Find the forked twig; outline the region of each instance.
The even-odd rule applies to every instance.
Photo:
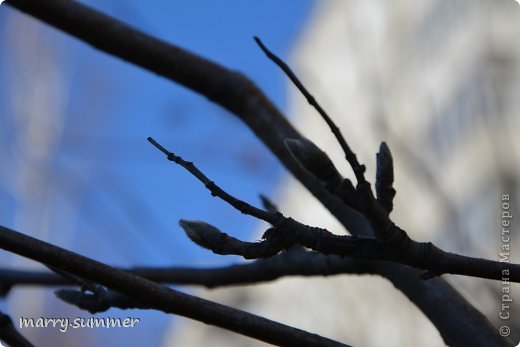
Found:
[[[304,96],[310,105],[313,106],[325,121],[338,141],[345,155],[346,159],[352,168],[359,184],[365,183],[366,181],[364,176],[365,166],[359,163],[355,154],[350,148],[342,134],[339,128],[320,105],[313,96],[305,87],[286,63],[267,48],[259,38],[255,36],[254,39],[257,44],[270,60],[274,62],[287,76]]]
[[[229,254],[240,255],[247,259],[255,259],[273,256],[284,250],[296,245],[300,245],[325,254],[355,257],[365,259],[389,261],[399,263],[426,270],[425,278],[430,278],[447,273],[501,280],[503,275],[503,271],[508,271],[510,282],[520,282],[520,264],[509,264],[478,258],[473,258],[447,252],[428,242],[417,242],[409,238],[405,232],[390,221],[386,212],[382,215],[368,216],[375,218],[375,223],[389,223],[393,229],[392,233],[401,237],[391,242],[384,242],[376,239],[355,237],[346,235],[336,235],[325,229],[309,226],[284,216],[280,213],[274,213],[255,208],[225,192],[206,176],[192,163],[184,160],[166,149],[149,136],[148,141],[161,151],[166,154],[168,159],[180,165],[205,184],[212,194],[222,199],[242,212],[271,223],[274,227],[269,229],[264,233],[263,240],[259,242],[245,242],[230,236],[211,225],[203,222],[187,221],[181,220],[180,224],[190,239],[202,247],[209,249],[215,253],[224,255]],[[393,247],[400,244],[403,248]]]

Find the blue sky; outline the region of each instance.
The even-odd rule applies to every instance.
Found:
[[[44,239],[102,261],[121,266],[152,266],[156,265],[209,266],[237,262],[238,258],[217,256],[196,246],[185,237],[177,223],[180,218],[204,220],[235,236],[251,240],[258,224],[253,218],[244,216],[210,195],[202,185],[181,168],[169,162],[145,140],[149,135],[187,160],[193,161],[211,178],[229,192],[253,204],[259,205],[258,193],[272,195],[283,171],[276,159],[239,119],[194,93],[142,69],[100,52],[58,31],[39,24],[42,35],[63,67],[60,71],[67,87],[61,124],[52,124],[52,118],[46,126],[60,129],[56,138],[56,150],[44,169],[28,165],[26,170],[41,171],[44,186],[42,202],[32,202],[46,207],[46,224],[50,231]],[[281,72],[261,53],[251,37],[258,36],[276,53],[287,58],[313,8],[311,0],[275,1],[204,0],[190,1],[93,1],[82,1],[140,29],[249,76],[282,110],[286,109],[286,88],[288,84]],[[28,204],[8,185],[16,179],[14,171],[0,174],[0,223],[40,237],[41,213],[24,214],[30,221],[16,222],[20,209]],[[0,162],[3,168],[20,159],[16,123],[19,116],[8,106],[12,91],[7,78],[1,78],[2,102],[0,106],[1,133]],[[0,50],[0,75],[17,78],[12,71],[17,59]],[[3,5],[0,11],[0,29],[5,33],[11,20],[23,15]],[[140,332],[153,330],[150,322],[161,318],[158,314],[136,313],[150,317],[141,324]],[[10,38],[1,34],[0,45],[7,48]],[[15,37],[22,46],[26,37]]]

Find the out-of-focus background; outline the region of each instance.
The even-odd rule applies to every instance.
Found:
[[[346,176],[352,176],[329,130],[276,68],[256,48],[250,37],[258,34],[271,49],[287,60],[337,123],[373,178],[375,157],[380,141],[386,140],[394,155],[397,193],[393,220],[418,240],[435,242],[446,250],[498,260],[501,244],[501,195],[511,195],[511,262],[520,262],[517,218],[520,214],[518,168],[520,161],[519,118],[520,104],[520,6],[512,0],[402,0],[390,2],[382,0],[252,1],[133,2],[113,0],[84,2],[144,30],[250,76],[305,135],[329,153]],[[199,96],[147,72],[99,52],[3,5],[0,9],[0,133],[0,223],[102,261],[121,266],[170,265],[212,266],[240,262],[238,258],[213,255],[190,243],[176,224],[180,218],[205,220],[243,239],[258,239],[262,226],[210,196],[191,176],[171,164],[144,141],[150,135],[195,163],[225,189],[254,204],[261,192],[273,198],[283,212],[304,222],[344,234],[342,227],[297,183],[239,120]],[[253,287],[211,290],[189,289],[199,295],[358,346],[440,346],[443,340],[428,320],[384,278],[345,275],[332,278],[289,278]],[[103,345],[124,343],[172,346],[258,346],[262,343],[199,323],[152,312],[111,310],[102,316],[130,316],[142,318],[136,329],[76,330],[63,334],[54,329],[26,329],[21,332],[40,345]],[[0,306],[16,320],[23,317],[89,316],[56,300],[50,289],[15,289]],[[446,276],[466,297],[497,325],[502,284],[493,281]],[[33,269],[41,266],[0,251],[1,266]],[[520,330],[519,307],[515,302],[508,322],[518,340]],[[520,300],[518,285],[511,285],[515,301]]]
[[[0,8],[0,167],[0,223],[28,234],[110,264],[121,266],[207,266],[239,261],[239,257],[216,257],[190,242],[177,224],[179,219],[205,220],[246,239],[255,237],[257,221],[241,215],[224,203],[212,197],[203,186],[181,168],[174,165],[145,140],[149,135],[188,160],[192,160],[213,179],[231,192],[255,204],[259,203],[258,193],[273,195],[283,171],[275,158],[236,117],[198,95],[151,73],[93,49],[89,46],[3,4]],[[238,0],[210,1],[161,1],[92,0],[83,2],[155,36],[190,50],[249,76],[283,109],[287,109],[286,82],[253,41],[254,34],[262,37],[274,50],[287,57],[312,8],[312,1],[253,1],[246,3]],[[158,345],[168,324],[179,319],[156,312],[112,310],[100,316],[124,316],[141,317],[141,322],[134,329],[79,329],[62,334],[56,329],[26,329],[21,332],[39,345],[118,345],[127,341],[132,345]],[[90,317],[88,313],[80,311],[57,300],[50,289],[14,289],[7,299],[0,301],[0,310],[10,313],[15,321],[20,317]],[[33,269],[43,269],[39,265],[0,250],[0,266]]]

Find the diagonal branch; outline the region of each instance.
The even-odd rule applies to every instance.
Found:
[[[270,60],[274,62],[287,76],[293,83],[306,99],[310,105],[314,107],[327,124],[338,141],[345,155],[347,161],[351,166],[355,174],[358,183],[363,183],[366,181],[364,176],[365,166],[359,163],[355,154],[350,148],[337,125],[335,123],[328,115],[297,77],[286,63],[267,48],[258,37],[254,37],[255,41]]]
[[[202,95],[236,115],[252,130],[300,182],[333,213],[343,225],[353,233],[369,234],[369,226],[361,215],[341,203],[323,189],[322,185],[295,163],[283,142],[285,138],[301,138],[300,134],[284,117],[268,98],[248,79],[238,72],[227,69],[209,60],[139,31],[124,23],[75,1],[65,0],[42,1],[38,0],[6,0],[5,4],[9,5],[73,36],[100,50],[141,67],[182,85]]]
[[[251,314],[223,305],[179,292],[133,274],[116,269],[104,264],[20,233],[0,225],[0,248],[88,280],[100,284],[140,302],[145,303],[158,310],[183,316],[216,326],[269,343],[279,345],[320,346],[343,346],[343,344]]]
[[[31,347],[34,345],[27,340],[24,336],[20,334],[15,327],[10,317],[6,314],[0,311],[0,341],[4,342],[10,346],[25,347]]]
[[[276,224],[280,219],[282,215],[262,210],[232,196],[219,187],[195,166],[193,162],[189,162],[184,160],[180,157],[169,151],[158,143],[153,138],[149,137],[146,139],[154,146],[166,155],[168,160],[172,161],[181,166],[200,181],[210,192],[212,196],[218,197],[229,204],[242,213],[253,216],[272,224]]]

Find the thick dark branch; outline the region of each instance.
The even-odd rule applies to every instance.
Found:
[[[350,148],[343,136],[340,130],[334,122],[300,81],[287,64],[281,59],[269,50],[258,37],[254,37],[254,39],[259,46],[269,59],[273,61],[288,77],[307,100],[310,105],[314,107],[327,124],[338,141],[345,155],[346,159],[351,166],[355,174],[358,183],[362,183],[365,182],[364,171],[365,173],[365,166],[359,163],[355,154]]]
[[[276,345],[325,346],[339,346],[343,344],[257,316],[223,305],[179,292],[133,274],[116,269],[104,264],[52,245],[4,227],[0,225],[0,248],[91,281],[128,296],[139,302],[145,303],[158,310],[183,316],[232,331]]]
[[[90,281],[84,279],[72,274],[61,270],[51,266],[45,266],[48,268],[52,271],[57,275],[64,279],[65,281],[76,284],[80,287],[82,291],[89,291],[94,293],[101,289],[98,285]]]
[[[363,216],[344,205],[336,198],[327,193],[320,183],[296,164],[283,144],[286,138],[301,138],[300,134],[290,124],[264,94],[249,80],[239,73],[232,71],[201,57],[139,31],[122,22],[74,1],[66,0],[41,1],[36,0],[7,0],[5,3],[45,22],[105,52],[137,65],[187,87],[211,100],[235,114],[249,127],[310,192],[316,196],[347,229],[356,234],[370,234],[370,228]]]
[[[27,340],[24,336],[20,334],[13,324],[11,318],[7,315],[0,311],[0,341],[6,342],[5,343],[10,346],[25,347],[31,347],[34,345]]]

